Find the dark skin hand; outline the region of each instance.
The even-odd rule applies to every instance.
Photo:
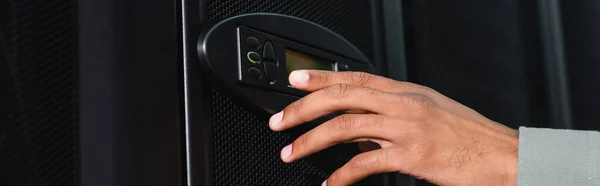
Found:
[[[337,72],[306,70],[292,72],[289,78],[292,86],[311,93],[286,107],[283,111],[272,116],[269,123],[272,130],[282,131],[334,112],[345,111],[346,113],[322,124],[299,137],[291,144],[282,149],[281,157],[284,162],[290,163],[334,145],[348,142],[376,143],[379,148],[368,150],[356,156],[332,174],[323,184],[330,186],[350,185],[373,174],[392,172],[397,172],[410,175],[438,185],[516,185],[518,149],[518,132],[486,118],[475,111],[427,87],[405,82],[400,82],[365,73],[355,72]]]

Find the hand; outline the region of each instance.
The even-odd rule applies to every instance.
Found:
[[[269,123],[272,130],[282,131],[331,113],[341,111],[347,112],[324,123],[302,135],[291,144],[281,150],[282,161],[289,163],[339,143],[360,142],[374,142],[382,148],[359,154],[333,173],[323,184],[331,186],[352,184],[370,175],[389,172],[397,172],[410,175],[440,185],[516,185],[518,149],[518,132],[488,119],[469,108],[454,101],[427,87],[405,82],[400,82],[365,73],[353,72],[337,72],[303,70],[290,73],[290,83],[294,87],[311,93],[286,107],[283,111],[272,116]]]

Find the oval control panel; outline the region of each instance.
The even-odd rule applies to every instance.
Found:
[[[198,53],[202,67],[202,73],[209,73],[215,78],[210,80],[216,87],[225,89],[241,101],[253,105],[269,114],[272,114],[279,111],[292,102],[308,93],[293,88],[288,81],[288,76],[293,70],[312,69],[336,71],[361,71],[373,73],[372,66],[368,59],[353,45],[342,37],[331,31],[317,24],[298,18],[284,15],[265,13],[253,13],[234,17],[220,21],[209,27],[200,34],[198,42]]]

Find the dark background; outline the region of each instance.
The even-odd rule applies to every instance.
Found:
[[[183,51],[194,52],[194,47],[182,48],[182,9],[195,17],[187,29],[198,32],[202,23],[248,12],[265,11],[285,13],[309,19],[329,27],[348,39],[376,63],[381,73],[389,77],[426,85],[478,111],[489,118],[516,129],[521,126],[594,130],[600,130],[600,73],[600,2],[592,0],[569,1],[467,0],[382,0],[383,4],[372,10],[385,12],[377,15],[362,11],[360,6],[371,6],[363,0],[356,0],[340,5],[326,1],[311,0],[301,1],[242,1],[228,0],[186,1],[190,7],[181,7],[183,1],[105,0],[0,0],[0,185],[136,185],[180,185],[187,181],[189,171],[186,166],[185,148],[186,120],[204,120],[212,115],[185,116]],[[265,119],[261,118],[248,123],[264,123]]]
[[[499,122],[514,128],[520,126],[585,129],[599,129],[600,111],[596,106],[600,101],[595,95],[600,95],[600,77],[596,72],[600,67],[600,56],[597,51],[600,47],[599,31],[600,7],[599,2],[589,1],[558,1],[554,10],[549,4],[534,1],[498,0],[486,1],[464,0],[453,1],[417,0],[403,0],[408,80],[429,86]],[[563,58],[559,70],[547,70],[557,65],[552,62],[559,59],[562,52]],[[566,104],[557,103],[554,92],[567,92],[560,95]],[[557,50],[546,49],[553,43],[560,43]],[[553,30],[558,33],[556,38],[545,37]],[[553,76],[564,76],[565,83],[557,80]],[[556,119],[553,115],[565,115],[565,118]],[[554,15],[559,19],[546,21]],[[551,28],[548,24],[556,24],[557,28]]]

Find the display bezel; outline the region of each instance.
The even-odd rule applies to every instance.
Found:
[[[292,50],[298,53],[320,60],[331,62],[331,67],[327,70],[334,71],[338,71],[335,65],[340,63],[349,65],[353,68],[362,71],[368,71],[369,67],[367,63],[352,59],[336,53],[325,50],[321,48],[305,44],[289,39],[270,34],[256,29],[245,26],[238,26],[237,30],[238,36],[238,81],[244,86],[263,89],[300,97],[306,95],[308,92],[301,91],[290,86],[287,69],[288,62],[286,58],[286,50]],[[251,49],[243,44],[247,37],[253,37],[258,39],[261,44],[268,42],[272,43],[277,58],[278,76],[275,81],[269,81],[265,78],[259,79],[254,79],[248,76],[247,69],[251,67],[256,67],[264,69],[264,64],[252,64],[246,61],[245,53],[252,52],[258,52],[262,54],[262,49]]]

